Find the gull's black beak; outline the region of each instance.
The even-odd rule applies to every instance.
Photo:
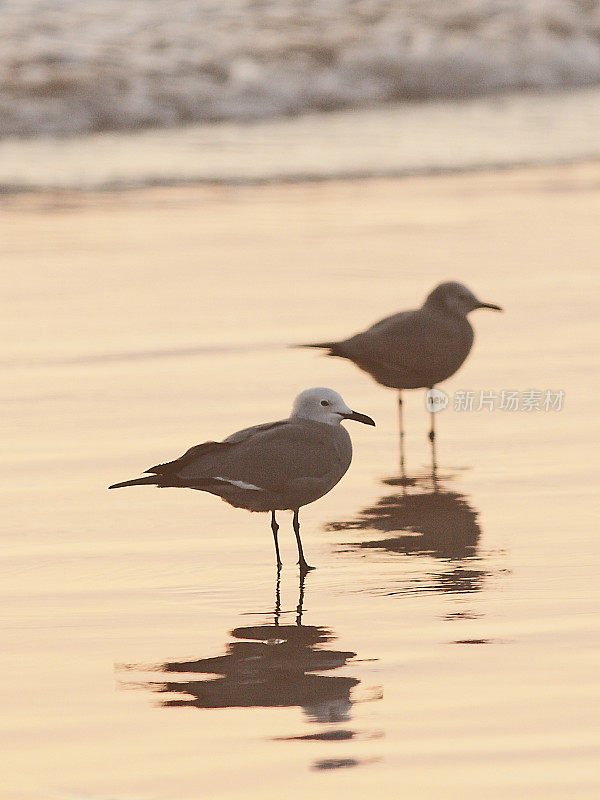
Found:
[[[480,302],[477,307],[478,308],[485,308],[493,310],[502,312],[504,309],[498,305],[489,303],[482,303]]]
[[[354,411],[351,412],[351,413],[343,415],[343,418],[357,421],[368,425],[375,426],[374,420],[370,417],[364,414]]]

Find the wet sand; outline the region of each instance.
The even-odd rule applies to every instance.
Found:
[[[2,584],[4,655],[2,689],[3,796],[9,800],[90,797],[157,799],[364,796],[375,788],[385,798],[597,798],[600,788],[597,767],[599,694],[597,488],[598,216],[600,212],[600,164],[495,174],[237,188],[162,188],[118,194],[35,194],[4,197],[0,223],[7,305],[0,319],[4,381],[0,393],[4,422]],[[105,487],[206,439],[223,437],[238,427],[285,416],[296,391],[311,385],[330,385],[379,423],[376,429],[353,425],[354,463],[341,485],[302,514],[304,550],[318,569],[306,578],[301,605],[290,516],[281,514],[284,569],[277,588],[268,519],[233,509],[203,493],[145,488],[108,492]],[[443,411],[438,417],[441,490],[435,493],[427,480],[428,446],[422,393],[411,392],[406,402],[408,472],[416,479],[405,495],[398,485],[395,397],[348,364],[285,345],[342,336],[400,308],[416,305],[438,280],[457,277],[507,313],[475,313],[476,345],[464,368],[443,386],[450,395],[459,390],[564,390],[562,411]]]

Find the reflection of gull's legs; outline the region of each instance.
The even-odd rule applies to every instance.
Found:
[[[399,390],[398,396],[399,418],[399,431],[400,453],[400,464],[401,478],[405,479],[405,450],[404,439],[405,437],[403,421],[403,407],[402,392]]]
[[[275,512],[276,511],[272,510],[271,515],[271,528],[273,533],[277,564],[278,574],[281,569],[282,563],[280,556],[278,541],[278,536],[279,526],[276,520],[275,516]]]
[[[303,605],[304,599],[304,585],[306,573],[304,572],[300,572],[299,593],[298,603],[297,608],[296,625],[301,626],[302,624]]]
[[[280,579],[281,581],[280,573],[279,569],[277,573],[276,584],[275,598],[274,617],[274,626],[278,626],[281,608]]]
[[[303,551],[300,536],[299,513],[299,509],[295,509],[293,517],[293,526],[296,538],[298,550],[300,570],[301,573],[305,573],[310,570],[315,569],[306,562]]]

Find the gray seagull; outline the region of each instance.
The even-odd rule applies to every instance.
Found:
[[[152,485],[160,487],[184,487],[208,492],[219,496],[230,505],[256,512],[270,512],[278,572],[282,565],[278,543],[278,525],[275,514],[279,510],[292,510],[301,573],[305,573],[312,568],[305,560],[300,537],[299,509],[325,495],[339,482],[350,466],[352,455],[351,438],[340,422],[349,419],[375,426],[375,422],[368,416],[351,410],[339,394],[329,388],[312,388],[302,392],[296,397],[290,418],[244,429],[232,434],[221,442],[210,441],[192,447],[178,459],[146,469],[150,475],[111,485],[110,489],[139,485]]]
[[[382,385],[399,391],[401,466],[404,474],[404,435],[402,415],[402,390],[422,388],[431,389],[454,374],[467,358],[474,340],[474,331],[466,316],[475,309],[484,308],[502,311],[500,306],[480,301],[465,285],[457,282],[443,282],[433,289],[420,308],[401,312],[381,320],[366,330],[342,341],[308,344],[299,346],[325,349],[328,355],[349,359]],[[435,439],[434,416],[432,411],[430,437],[435,470]]]

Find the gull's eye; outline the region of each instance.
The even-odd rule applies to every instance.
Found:
[[[330,405],[328,401],[324,400],[322,400],[320,404],[325,407]]]

